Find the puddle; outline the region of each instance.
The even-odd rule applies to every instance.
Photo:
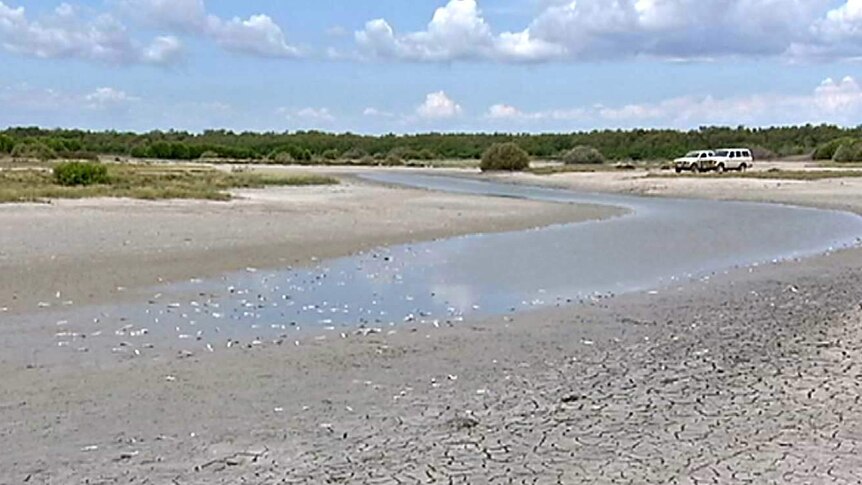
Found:
[[[441,326],[471,316],[499,315],[547,305],[574,303],[594,297],[658,287],[737,267],[812,255],[857,244],[862,231],[862,218],[852,214],[768,204],[665,199],[577,193],[564,190],[519,186],[437,176],[392,173],[366,176],[370,180],[454,192],[525,198],[554,202],[610,205],[630,209],[630,214],[608,220],[507,233],[469,236],[388,248],[321,263],[314,268],[259,271],[253,269],[211,280],[194,281],[155,288],[145,303],[39,311],[38,318],[59,322],[51,344],[70,352],[91,353],[94,349],[121,355],[138,356],[158,348],[212,351],[235,345],[251,346],[274,342],[293,346],[302,329],[317,329],[317,338],[338,338],[358,332],[385,332],[407,321]]]

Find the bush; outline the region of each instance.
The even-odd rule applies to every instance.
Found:
[[[514,143],[499,143],[491,146],[483,154],[481,162],[481,171],[520,171],[529,168],[529,156],[527,152]]]
[[[68,186],[84,186],[98,184],[105,184],[108,182],[107,167],[99,163],[85,162],[65,162],[57,165],[54,169],[54,177],[56,182],[61,185]]]
[[[216,152],[212,150],[210,150],[203,152],[199,157],[199,159],[204,160],[213,160],[221,158],[219,153]]]
[[[754,146],[751,150],[753,158],[756,160],[773,160],[778,158],[777,154],[773,151],[763,147],[758,146]]]
[[[0,153],[10,153],[13,149],[15,145],[14,141],[11,137],[4,135],[0,135]]]
[[[854,162],[862,161],[862,141],[856,140],[852,140],[840,145],[833,155],[833,161],[841,163]]]
[[[342,154],[342,158],[350,160],[360,160],[367,156],[368,154],[366,151],[360,148],[352,148]]]
[[[275,154],[271,157],[271,161],[277,164],[283,164],[287,165],[295,163],[295,158],[291,154],[291,153],[286,151],[282,151]]]
[[[605,162],[605,159],[601,152],[592,147],[583,145],[574,147],[563,155],[563,162],[568,165],[577,164],[601,164]]]
[[[382,165],[384,166],[388,166],[392,167],[397,166],[404,166],[405,164],[404,160],[399,156],[394,154],[390,154],[383,160]]]
[[[20,143],[15,145],[11,152],[11,157],[19,159],[50,160],[56,158],[56,152],[44,143],[38,142],[34,142],[32,143]]]
[[[833,160],[838,149],[845,144],[856,141],[852,138],[843,137],[845,138],[841,138],[835,139],[818,147],[813,154],[813,160]]]

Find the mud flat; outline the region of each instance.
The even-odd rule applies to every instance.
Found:
[[[0,457],[0,483],[466,483],[788,483],[857,483],[860,479],[860,394],[862,251],[853,249],[825,256],[705,275],[697,281],[629,295],[596,299],[586,304],[440,325],[416,324],[289,342],[234,345],[201,352],[105,360],[97,366],[0,363],[0,440],[16,444]]]
[[[261,268],[289,266],[327,258],[342,256],[373,247],[472,233],[508,231],[611,217],[621,211],[606,207],[562,205],[458,195],[377,186],[348,180],[340,186],[270,189],[236,192],[240,199],[229,203],[185,201],[151,202],[105,199],[55,202],[51,204],[0,204],[0,307],[12,312],[36,308],[39,303],[97,303],[124,298],[128,291],[161,283],[199,278],[252,267]]]

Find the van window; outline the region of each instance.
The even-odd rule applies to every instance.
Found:
[[[735,151],[731,151],[730,154],[729,158],[731,158],[731,159],[736,157],[736,153]]]

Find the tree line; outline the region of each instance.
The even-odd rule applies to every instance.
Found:
[[[339,134],[311,131],[284,133],[269,132],[263,133],[210,130],[199,133],[176,131],[156,131],[145,133],[16,127],[0,131],[0,154],[37,158],[85,158],[103,155],[179,160],[211,159],[303,161],[371,158],[381,160],[391,157],[409,160],[452,159],[479,159],[492,144],[515,143],[534,158],[557,159],[575,147],[593,147],[609,160],[668,160],[695,149],[741,146],[753,149],[758,158],[781,157],[813,154],[817,149],[837,140],[862,140],[862,127],[844,128],[832,125],[807,125],[790,127],[753,128],[743,127],[704,127],[688,131],[657,129],[611,130],[552,134],[462,133],[444,134],[438,133],[372,136],[347,133]]]

